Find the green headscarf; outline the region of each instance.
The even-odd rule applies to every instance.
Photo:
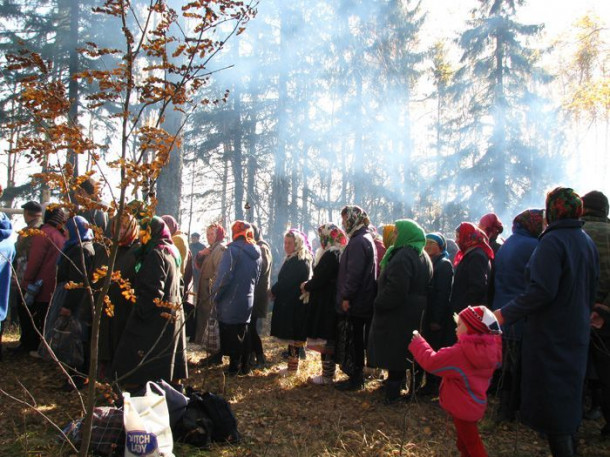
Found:
[[[404,219],[395,221],[395,229],[398,233],[393,245],[388,248],[381,262],[381,269],[384,269],[396,249],[408,246],[412,247],[420,256],[423,251],[426,242],[425,231],[414,221],[410,219]]]

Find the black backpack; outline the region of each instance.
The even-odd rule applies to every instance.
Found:
[[[237,429],[237,421],[228,402],[220,396],[209,392],[197,392],[187,387],[187,394],[189,401],[186,411],[180,422],[177,426],[174,435],[176,441],[182,442],[205,448],[209,445],[210,441],[228,443],[236,443],[241,440],[241,436]]]

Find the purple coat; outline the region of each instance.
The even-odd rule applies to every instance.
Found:
[[[350,300],[349,314],[354,317],[371,318],[373,314],[373,304],[377,291],[377,254],[373,239],[365,226],[353,233],[341,256],[337,284],[336,306],[339,314],[344,314],[341,305],[343,300]]]

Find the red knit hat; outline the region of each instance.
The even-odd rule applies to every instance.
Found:
[[[500,326],[492,311],[484,306],[469,306],[459,313],[459,316],[465,324],[468,330],[468,334],[501,334]]]

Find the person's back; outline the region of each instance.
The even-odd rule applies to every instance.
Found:
[[[224,254],[219,267],[218,275],[212,289],[212,294],[215,298],[219,322],[234,324],[249,323],[252,311],[254,298],[254,289],[260,274],[261,258],[260,248],[254,244],[249,243],[241,238],[229,244]]]
[[[521,420],[536,430],[547,434],[553,455],[573,455],[573,437],[582,420],[582,391],[585,377],[590,330],[590,314],[594,302],[599,270],[598,252],[591,238],[582,230],[583,222],[578,219],[582,214],[582,200],[572,189],[558,187],[547,194],[546,215],[549,225],[540,237],[540,242],[531,257],[527,268],[528,282],[525,292],[495,312],[501,322],[511,324],[527,316],[523,331]]]
[[[13,231],[11,222],[5,214],[0,212],[0,329],[7,313],[12,270],[11,266],[15,253],[15,247],[13,243],[10,239]]]

